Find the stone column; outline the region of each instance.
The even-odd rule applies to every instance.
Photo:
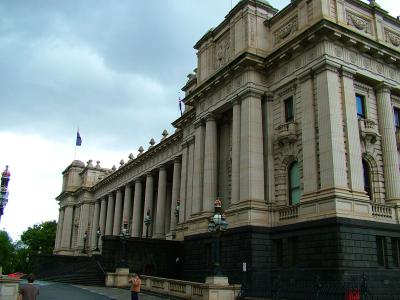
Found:
[[[132,225],[131,236],[134,237],[140,237],[141,235],[143,222],[142,224],[142,214],[143,210],[142,203],[142,183],[140,178],[137,178],[135,181],[134,200],[132,216]]]
[[[167,171],[164,165],[159,168],[158,188],[157,199],[156,221],[157,220],[155,228],[154,238],[161,239],[165,238],[165,211],[167,195],[166,196],[167,188]]]
[[[194,155],[194,139],[191,139],[188,143],[188,158],[187,179],[187,185],[186,196],[185,203],[186,201],[185,208],[185,215],[187,221],[190,217],[192,204],[193,190],[193,175]]]
[[[115,209],[114,213],[113,232],[113,236],[119,236],[119,235],[121,231],[121,223],[123,199],[122,190],[120,189],[118,189],[116,193]]]
[[[363,172],[362,161],[361,147],[358,121],[355,97],[355,94],[353,78],[354,71],[346,67],[342,67],[341,73],[342,87],[342,94],[344,106],[344,111],[345,125],[347,140],[346,146],[348,161],[348,174],[350,189],[359,192],[364,192]]]
[[[128,183],[125,187],[123,206],[123,213],[122,220],[123,224],[129,224],[130,214],[132,210],[132,191],[130,183],[129,185]]]
[[[233,204],[238,203],[240,198],[240,121],[240,116],[241,112],[240,103],[240,98],[235,98],[232,103],[233,107],[232,108],[233,113],[232,116],[232,170],[231,181],[232,179],[231,186],[232,187],[231,202]]]
[[[105,197],[103,197],[102,199],[101,197],[100,215],[99,223],[101,234],[101,236],[104,236],[105,234],[106,223],[107,205],[107,201]],[[101,238],[100,237],[99,244],[99,249],[102,242]]]
[[[206,118],[206,130],[205,145],[204,164],[203,195],[203,212],[212,212],[214,208],[214,202],[217,197],[218,171],[218,151],[217,128],[217,124],[215,116],[210,113]]]
[[[316,95],[318,114],[319,143],[318,145],[320,169],[320,186],[322,190],[336,188],[347,189],[347,173],[345,147],[343,129],[342,105],[338,98],[340,90],[339,81],[338,66],[325,63],[317,69],[315,74],[316,86]]]
[[[70,249],[71,245],[71,240],[73,221],[73,206],[69,205],[64,208],[64,220],[63,224],[62,235],[61,248],[66,249]]]
[[[114,208],[114,198],[113,194],[109,194],[108,197],[107,210],[106,223],[105,234],[103,235],[112,235],[113,231],[113,226]]]
[[[177,156],[174,160],[173,176],[172,189],[171,205],[170,228],[169,232],[174,233],[176,229],[176,225],[178,220],[175,214],[177,204],[179,196],[180,186],[181,162],[181,158]]]
[[[188,152],[188,145],[189,144],[185,143],[182,146],[182,165],[180,177],[181,178],[180,193],[179,192],[180,205],[179,218],[178,223],[181,223],[185,221],[185,208],[187,204],[187,192],[186,194],[187,188],[187,168],[188,162],[187,164]]]
[[[55,250],[58,250],[59,247],[60,249],[62,237],[62,230],[64,218],[64,210],[65,209],[61,208],[59,210],[59,217],[57,225],[57,230],[55,246]]]
[[[83,249],[84,245],[84,236],[85,232],[87,233],[86,248],[87,251],[88,247],[88,240],[89,236],[88,229],[89,207],[89,203],[85,203],[81,205],[81,206],[79,218],[79,223],[77,241],[77,248],[79,249]]]
[[[299,81],[302,103],[302,110],[303,114],[301,120],[302,130],[303,164],[303,194],[306,195],[311,193],[315,193],[318,189],[318,177],[317,154],[317,150],[316,143],[317,141],[315,123],[315,113],[314,85],[311,70],[308,70],[299,76]]]
[[[272,203],[275,198],[275,177],[273,148],[274,146],[274,128],[273,95],[271,94],[269,95],[263,95],[262,102],[263,133],[264,167],[264,184],[266,188],[264,192],[266,202]]]
[[[97,230],[99,226],[100,210],[100,200],[96,200],[94,207],[94,210],[92,219],[91,238],[91,250],[92,250],[96,248],[97,240]]]
[[[154,181],[152,173],[148,172],[146,177],[145,198],[145,200],[143,214],[144,218],[147,214],[147,211],[150,210],[150,215],[153,219],[153,223],[154,221],[154,211],[153,207],[154,193]],[[143,229],[142,236],[145,237],[146,235],[146,226],[143,225]],[[152,225],[150,225],[149,228],[149,237],[153,236],[152,235]]]
[[[251,91],[247,91],[242,97],[241,109],[240,164],[240,201],[256,200],[257,201],[264,201],[264,172],[263,149],[262,113],[261,102],[261,95]]]
[[[191,213],[195,214],[199,213],[202,209],[203,181],[204,154],[204,135],[205,129],[202,120],[198,120],[195,124],[195,135],[194,156],[193,179],[193,191],[192,208]]]
[[[377,87],[377,102],[379,125],[379,129],[381,137],[384,173],[386,196],[386,201],[399,203],[400,199],[399,168],[399,161],[396,140],[393,113],[393,109],[391,101],[391,96],[389,86],[382,84]]]

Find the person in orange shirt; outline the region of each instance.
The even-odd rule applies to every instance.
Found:
[[[131,300],[138,300],[139,298],[139,294],[141,286],[141,280],[139,275],[135,273],[134,272],[132,276],[129,280],[129,283],[131,283]]]

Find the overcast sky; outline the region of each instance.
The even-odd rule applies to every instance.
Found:
[[[193,46],[206,31],[220,23],[237,0],[155,0],[151,1],[127,0],[68,0],[62,1],[47,0],[3,1],[0,4],[0,170],[8,163],[11,173],[9,202],[1,219],[0,228],[8,231],[14,240],[30,225],[58,218],[58,205],[54,198],[61,192],[61,173],[74,158],[76,131],[79,125],[83,143],[77,150],[76,158],[85,162],[89,159],[100,160],[102,166],[110,168],[122,159],[126,161],[130,152],[136,153],[141,144],[146,148],[152,136],[159,142],[163,128],[172,131],[170,123],[179,116],[178,102],[179,92],[186,81],[186,75],[196,67],[196,55]],[[396,1],[378,0],[379,4],[395,16],[400,14]],[[281,9],[291,1],[270,0],[272,6]]]

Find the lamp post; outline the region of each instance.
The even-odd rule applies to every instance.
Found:
[[[213,276],[223,276],[220,264],[220,243],[222,232],[226,231],[228,226],[225,216],[222,212],[222,204],[221,200],[217,198],[214,204],[214,214],[210,218],[208,226],[208,231],[214,233],[214,243],[213,241],[214,249],[214,261]]]
[[[149,232],[149,227],[151,224],[152,223],[152,219],[150,215],[150,208],[149,210],[148,208],[147,213],[144,219],[144,223],[146,227],[146,239],[148,238]]]
[[[96,232],[96,238],[97,236],[96,243],[96,247],[94,251],[100,251],[98,244],[99,246],[99,240],[101,236],[101,231],[99,226]]]
[[[85,254],[86,254],[86,246],[88,234],[87,236],[87,230],[86,230],[83,237],[83,243],[84,241],[82,253]]]
[[[10,178],[10,171],[8,170],[8,166],[6,166],[6,169],[2,172],[0,188],[0,219],[1,221],[1,217],[4,213],[4,209],[6,205],[8,202],[8,185]]]
[[[128,268],[128,263],[126,259],[126,248],[127,240],[129,239],[128,224],[127,222],[124,222],[120,235],[121,245],[122,243],[121,252],[120,267],[123,268]]]

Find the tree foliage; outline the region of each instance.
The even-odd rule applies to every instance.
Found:
[[[15,249],[11,239],[6,231],[0,231],[0,264],[3,268],[3,273],[6,274],[12,272],[13,272],[13,264],[15,253]]]
[[[40,224],[36,224],[32,227],[30,227],[22,233],[21,238],[21,242],[25,245],[28,250],[29,254],[40,254],[38,253],[47,254],[52,254],[54,248],[55,238],[57,226],[57,221],[47,221]]]

